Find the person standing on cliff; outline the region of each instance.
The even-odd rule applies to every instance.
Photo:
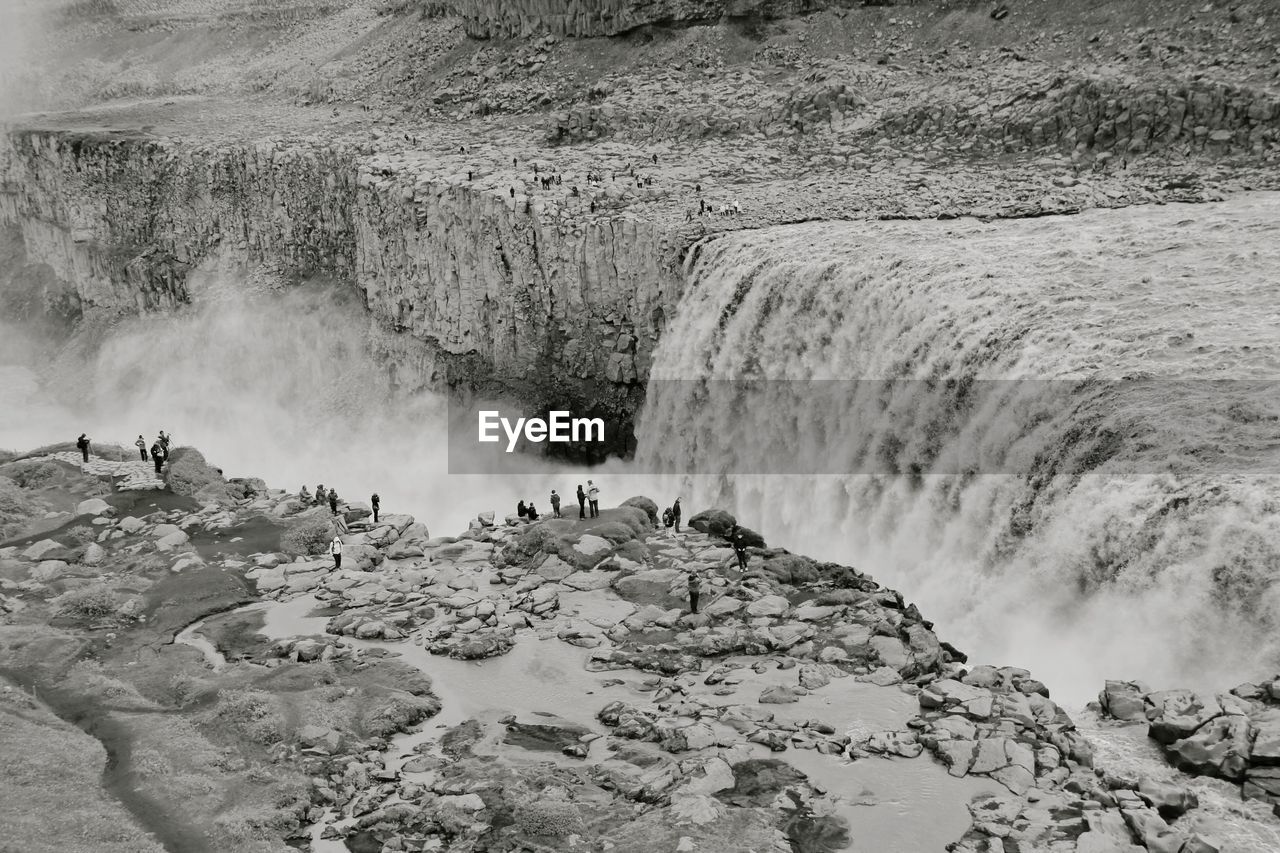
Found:
[[[679,497],[678,496],[671,508],[673,524],[675,532],[680,532],[680,526],[682,511]]]
[[[327,495],[326,490],[323,484],[318,484],[315,495],[315,505],[323,505],[327,500]]]
[[[329,552],[333,557],[335,570],[341,568],[342,552],[342,543],[340,537],[335,535],[329,547]]]
[[[588,480],[587,487],[588,485],[587,494],[591,511],[591,517],[596,519],[599,515],[598,501],[599,493],[599,489],[594,485],[593,481]]]
[[[698,613],[698,606],[701,587],[701,579],[696,570],[689,569],[687,577],[688,591],[690,611],[693,615]]]
[[[561,499],[555,489],[552,489],[550,495],[550,502],[554,518],[562,518],[562,515],[560,507],[561,503]]]
[[[87,463],[89,460],[90,439],[82,432],[76,442],[76,446],[82,453],[83,462]]]
[[[375,492],[372,496],[370,501],[372,508],[374,522],[378,523],[379,519],[380,503],[380,496]]]
[[[336,516],[338,511],[338,497],[336,493],[336,489],[330,489],[328,496],[328,500],[331,511],[331,514]]]
[[[581,484],[577,485],[576,495],[580,509],[580,519],[586,519],[586,514],[585,508],[586,504],[586,494]]]
[[[139,449],[141,461],[148,461],[148,451],[144,437],[140,434],[135,442],[135,446]]]
[[[745,572],[747,568],[746,536],[740,527],[735,523],[731,529],[728,537],[738,562],[739,569]]]
[[[150,448],[152,459],[154,463],[155,473],[158,477],[162,472],[162,467],[164,460],[164,452],[158,440]]]

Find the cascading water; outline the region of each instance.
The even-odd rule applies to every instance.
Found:
[[[727,505],[771,540],[800,552],[856,563],[919,602],[947,637],[982,661],[1027,666],[1062,695],[1086,698],[1108,677],[1139,676],[1158,683],[1222,687],[1275,668],[1280,610],[1280,470],[1278,450],[1280,347],[1273,287],[1280,264],[1280,195],[1262,194],[1214,205],[1132,209],[1002,223],[823,223],[718,237],[694,248],[686,264],[690,284],[677,316],[659,346],[639,432],[638,464],[647,472],[697,472],[686,487],[694,505]]]

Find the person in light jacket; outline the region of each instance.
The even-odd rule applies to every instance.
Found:
[[[329,547],[329,552],[333,557],[335,570],[341,568],[342,552],[342,543],[339,537],[335,535]]]

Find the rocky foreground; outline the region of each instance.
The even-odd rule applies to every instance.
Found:
[[[638,496],[592,520],[497,521],[483,514],[459,537],[434,537],[410,515],[392,514],[373,524],[367,508],[348,504],[338,517],[250,479],[229,482],[188,450],[180,479],[167,471],[165,489],[120,491],[124,476],[50,454],[0,464],[8,507],[27,501],[26,531],[0,546],[0,713],[27,726],[12,763],[5,801],[22,803],[15,834],[23,850],[284,850],[286,841],[343,839],[352,850],[815,851],[877,848],[877,838],[852,836],[835,785],[843,766],[908,761],[976,780],[983,791],[968,804],[971,826],[947,848],[959,851],[1211,851],[1226,848],[1185,828],[1195,795],[1164,782],[1122,778],[1093,767],[1093,749],[1043,684],[1021,669],[969,664],[910,603],[857,570],[766,547],[753,548],[744,573],[722,538],[734,519],[722,510],[703,512],[680,534],[655,526],[656,505]],[[1236,759],[1255,726],[1269,732],[1274,711],[1257,708],[1270,686],[1206,707],[1112,683],[1105,694],[1109,711],[1121,719],[1163,708],[1154,728],[1187,765],[1229,767],[1249,795],[1274,794],[1271,734]],[[449,704],[467,699],[434,690],[428,673],[455,678],[454,661],[529,654],[533,663],[584,659],[585,670],[551,686],[552,699],[527,695],[537,682],[510,681],[506,714],[466,716]],[[56,748],[101,756],[98,741],[114,761],[97,790],[91,773],[74,777],[74,802],[93,810],[89,841],[43,823],[39,794],[52,790]],[[689,614],[684,599],[689,569],[703,575],[703,612]],[[337,529],[345,544],[343,569],[318,553]],[[301,636],[278,617],[302,603]],[[469,665],[483,681],[494,662]],[[445,727],[415,728],[431,716]]]

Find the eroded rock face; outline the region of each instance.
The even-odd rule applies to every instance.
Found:
[[[593,37],[618,35],[648,24],[688,24],[716,21],[727,15],[740,16],[780,17],[823,8],[835,4],[821,0],[433,0],[428,6],[438,14],[454,14],[462,17],[468,35],[477,38],[514,38],[540,33],[572,37]]]

